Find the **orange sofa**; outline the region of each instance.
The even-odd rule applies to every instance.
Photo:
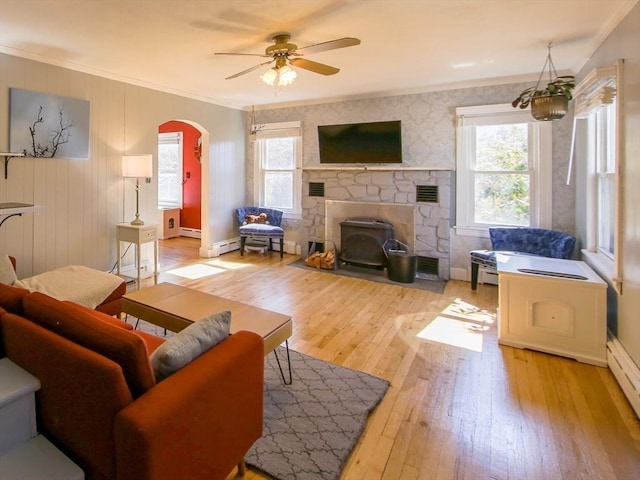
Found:
[[[148,356],[165,340],[133,329],[126,322],[69,302],[62,302],[35,291],[22,297],[22,314],[8,313],[6,306],[0,303],[0,330],[6,357],[41,380],[41,388],[36,394],[37,429],[83,469],[88,480],[213,480],[227,477],[236,465],[243,466],[244,455],[262,434],[263,402],[264,346],[260,336],[250,332],[236,332],[166,379],[156,383]]]

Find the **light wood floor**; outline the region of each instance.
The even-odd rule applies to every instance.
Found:
[[[198,259],[198,240],[179,238],[161,242],[161,279],[293,316],[294,332],[289,345],[298,352],[385,378],[392,383],[387,395],[369,419],[368,426],[343,472],[342,480],[451,479],[546,479],[640,479],[640,424],[609,370],[550,355],[497,345],[496,333],[497,287],[480,285],[474,294],[467,282],[449,281],[443,294],[348,278],[286,266],[298,257],[290,255],[247,253],[242,259],[237,251],[212,259]],[[202,264],[199,268],[218,268],[217,274],[195,280],[169,273],[173,269],[193,264]],[[250,480],[267,478],[249,470],[244,478]]]

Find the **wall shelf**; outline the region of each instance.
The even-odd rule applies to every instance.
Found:
[[[28,204],[15,202],[6,202],[4,203],[0,203],[0,228],[4,223],[5,221],[14,216],[23,216],[21,214],[35,212],[43,207],[36,206],[32,204]]]
[[[11,158],[24,157],[24,153],[14,153],[0,152],[0,157],[4,157],[4,178],[8,180],[8,164]]]

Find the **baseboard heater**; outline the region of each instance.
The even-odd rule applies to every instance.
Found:
[[[201,238],[201,231],[202,230],[185,227],[180,227],[180,236],[182,236],[192,238]]]
[[[210,250],[212,256],[216,257],[229,252],[240,249],[240,237],[235,237],[237,238],[217,242],[213,243]]]
[[[610,331],[607,346],[607,359],[608,365],[636,414],[640,417],[640,370],[619,341]]]

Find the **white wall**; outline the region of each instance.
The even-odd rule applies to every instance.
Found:
[[[90,151],[88,160],[14,158],[10,161],[8,180],[0,175],[0,202],[23,202],[44,206],[42,211],[7,220],[0,230],[0,252],[6,252],[18,258],[18,275],[24,277],[69,264],[81,264],[102,270],[110,270],[116,261],[115,223],[132,220],[135,212],[135,193],[131,181],[122,179],[120,175],[122,153],[152,153],[157,159],[157,132],[160,124],[173,119],[191,120],[203,126],[210,134],[209,155],[210,159],[209,198],[202,201],[209,201],[209,235],[211,243],[236,236],[232,213],[233,209],[245,202],[245,165],[244,112],[131,85],[0,53],[0,150],[5,151],[9,146],[9,88],[14,87],[82,99],[90,102]],[[157,216],[157,178],[150,184],[142,183],[140,199],[141,219],[155,224]],[[149,247],[144,255],[149,256]],[[131,255],[125,260],[132,261]]]
[[[623,295],[613,295],[613,308],[617,302],[617,315],[610,315],[609,327],[636,364],[640,367],[640,187],[640,108],[640,4],[636,4],[634,8],[612,33],[578,74],[577,78],[578,82],[594,68],[614,65],[618,59],[624,59],[624,102],[622,106],[624,118],[624,154],[620,167],[622,172],[623,206],[622,250],[623,266]],[[583,157],[576,156],[577,197],[576,206],[576,223],[578,227],[578,236],[584,245],[586,216],[586,198],[584,173],[586,169]]]

